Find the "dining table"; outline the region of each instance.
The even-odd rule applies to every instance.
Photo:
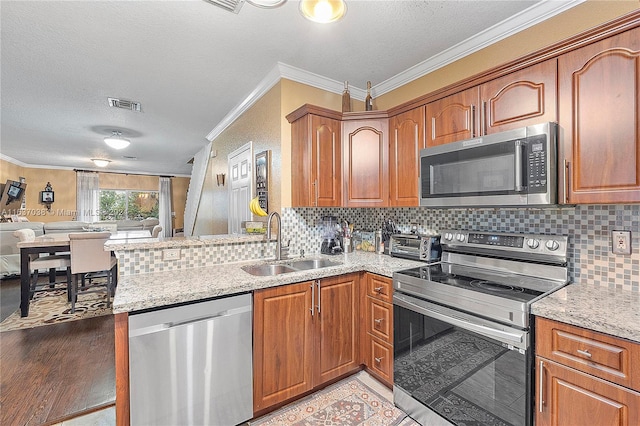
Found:
[[[27,317],[29,313],[30,295],[30,266],[31,254],[41,254],[45,253],[52,254],[70,252],[70,244],[69,233],[52,233],[42,235],[37,237],[32,241],[19,241],[16,246],[20,249],[21,285],[21,294],[20,313],[21,317]],[[111,233],[110,240],[122,240],[146,238],[151,238],[151,234],[149,230],[130,230],[128,231],[119,231]],[[56,269],[49,269],[49,283],[55,283],[55,279]]]

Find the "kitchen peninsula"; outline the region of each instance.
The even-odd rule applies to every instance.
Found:
[[[351,358],[338,375],[343,376],[358,370],[368,364],[366,358],[378,359],[379,355],[367,357],[366,342],[363,320],[368,290],[391,297],[391,276],[394,271],[417,266],[419,262],[370,253],[358,252],[335,256],[315,255],[303,259],[325,259],[338,265],[320,268],[290,272],[272,276],[253,276],[241,269],[246,265],[272,263],[275,242],[267,242],[264,236],[240,235],[178,238],[172,239],[149,239],[123,243],[107,242],[106,249],[113,250],[118,257],[121,270],[118,287],[114,301],[116,348],[116,416],[118,425],[128,425],[130,421],[130,379],[130,328],[132,319],[150,313],[160,313],[186,305],[193,311],[212,300],[230,300],[235,295],[254,293],[254,329],[260,325],[255,316],[260,308],[256,294],[278,304],[278,298],[269,298],[267,290],[284,291],[302,286],[310,297],[304,296],[300,305],[296,304],[296,312],[306,312],[307,319],[294,324],[310,324],[308,305],[313,297],[308,289],[318,287],[317,305],[320,320],[320,285],[322,288],[324,312],[332,312],[331,301],[341,303],[341,308],[336,311],[346,315],[350,325],[346,345],[338,345],[336,359],[342,364],[345,353]],[[374,375],[379,371],[384,380],[391,366],[388,362],[383,365],[374,365],[370,367]],[[270,404],[259,406],[260,392],[254,392],[254,414]],[[261,326],[271,327],[282,322],[265,319]],[[321,386],[331,376],[323,377],[314,386]],[[253,346],[254,358],[260,344],[254,340]],[[344,324],[343,317],[331,315],[339,320],[341,328]],[[329,346],[335,341],[334,337],[327,337]],[[278,263],[291,262],[298,259],[284,260]],[[351,301],[343,306],[345,297]],[[299,393],[293,393],[287,399],[293,398]]]

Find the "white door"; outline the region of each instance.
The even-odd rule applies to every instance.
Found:
[[[228,171],[230,190],[228,224],[229,234],[237,234],[241,233],[241,223],[252,219],[251,213],[249,209],[249,204],[253,196],[253,182],[252,163],[253,155],[252,142],[249,142],[228,155],[228,161],[229,171]]]

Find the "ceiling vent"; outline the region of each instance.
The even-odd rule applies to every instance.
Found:
[[[245,0],[202,0],[208,3],[215,5],[235,14],[239,13],[240,10]]]
[[[108,98],[108,102],[110,107],[125,109],[138,112],[141,112],[141,103],[122,99],[112,98]]]

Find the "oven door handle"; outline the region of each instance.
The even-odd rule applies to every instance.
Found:
[[[525,343],[525,332],[519,333],[512,333],[496,329],[472,322],[467,319],[458,317],[454,315],[448,314],[441,312],[415,304],[410,301],[406,300],[403,296],[396,293],[393,297],[393,303],[397,305],[421,314],[426,315],[453,325],[458,326],[467,330],[476,332],[485,336],[495,338],[506,343],[513,342],[517,344],[521,344]]]

